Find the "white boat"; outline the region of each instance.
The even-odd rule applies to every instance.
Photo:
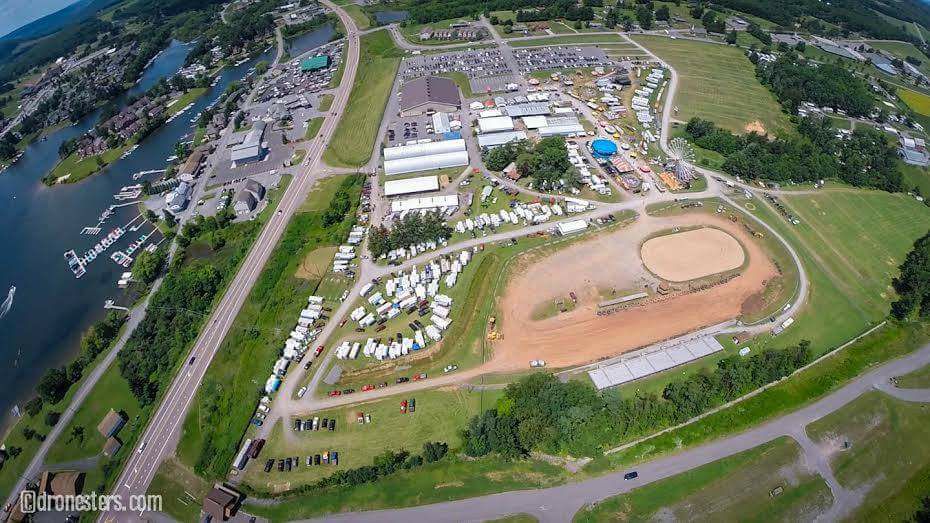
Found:
[[[9,290],[6,298],[0,305],[0,318],[2,318],[8,313],[12,306],[16,288],[15,286],[11,286]]]

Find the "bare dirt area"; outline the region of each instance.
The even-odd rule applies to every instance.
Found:
[[[745,125],[744,128],[745,132],[749,133],[750,132],[755,132],[761,135],[766,135],[767,132],[761,121],[756,120]]]
[[[629,227],[570,246],[547,257],[530,259],[519,267],[500,301],[500,325],[502,339],[495,342],[493,359],[480,369],[485,372],[503,372],[526,368],[531,359],[545,359],[550,367],[565,367],[599,360],[738,317],[746,301],[758,293],[779,272],[761,247],[740,225],[712,215],[692,214],[660,218],[643,216]],[[607,316],[596,316],[597,302],[623,294],[616,292],[654,288],[658,281],[645,268],[639,254],[641,241],[651,235],[677,227],[692,229],[701,226],[713,227],[734,238],[748,261],[738,276],[701,290],[664,296],[654,294],[640,305],[635,305]],[[574,310],[541,320],[533,320],[532,315],[537,303],[570,293],[576,293],[579,301]]]
[[[741,245],[733,236],[719,229],[706,227],[655,237],[644,242],[641,248],[641,256],[646,268],[659,277],[672,282],[684,282],[736,269],[743,265],[746,256]]]

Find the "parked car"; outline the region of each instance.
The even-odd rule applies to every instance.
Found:
[[[304,396],[307,391],[307,387],[305,385],[298,390],[297,395],[298,398],[302,398]]]
[[[325,346],[321,345],[317,347],[314,352],[314,356],[317,357],[323,352]]]
[[[337,390],[332,390],[334,391],[330,391],[329,396],[332,397],[340,396],[342,393],[341,391]]]
[[[451,364],[453,365],[449,365],[444,368],[443,371],[445,373],[451,372],[457,370],[457,365]]]
[[[421,373],[414,375],[413,380],[416,381],[422,380],[427,378],[427,374],[425,373]]]
[[[406,377],[400,377],[396,379],[396,383],[398,384],[405,383],[410,381],[410,379]]]
[[[363,392],[368,392],[366,391],[374,390],[375,386],[371,384],[367,384],[363,386],[361,390]]]
[[[543,360],[536,359],[538,360],[531,360],[529,365],[533,368],[540,368],[545,366],[546,362]]]
[[[408,401],[403,399],[400,403],[400,411],[402,414],[406,414],[407,412],[408,405]]]
[[[638,472],[636,471],[632,471],[625,474],[624,475],[624,480],[633,480],[637,478],[638,478]]]

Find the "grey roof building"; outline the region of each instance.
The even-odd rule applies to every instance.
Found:
[[[243,163],[253,161],[260,160],[263,154],[262,140],[266,125],[263,121],[254,122],[251,129],[246,135],[241,143],[234,146],[231,153],[231,160],[235,163]]]
[[[265,187],[260,183],[252,179],[248,179],[245,184],[244,189],[250,192],[255,196],[256,200],[261,200],[265,197],[266,191]]]
[[[251,192],[244,189],[237,194],[233,207],[237,215],[245,214],[253,211],[257,206],[257,201]]]
[[[424,114],[430,109],[441,112],[451,112],[461,109],[461,98],[455,82],[446,78],[431,76],[426,76],[409,81],[402,86],[400,93],[400,104],[401,116],[415,116]]]

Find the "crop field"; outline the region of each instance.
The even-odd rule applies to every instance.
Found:
[[[807,521],[830,506],[832,498],[829,488],[821,478],[806,469],[797,444],[789,438],[782,438],[761,446],[603,501],[594,508],[581,510],[575,517],[575,522],[638,521],[658,520],[675,521]],[[783,490],[776,497],[770,493],[779,487]]]
[[[926,116],[930,116],[930,96],[919,92],[907,89],[899,88],[897,92],[898,97],[910,108],[917,113]]]
[[[722,127],[738,133],[746,132],[751,124],[760,123],[767,132],[773,134],[791,129],[791,124],[774,97],[755,77],[753,66],[739,49],[729,46],[656,36],[637,36],[633,39],[673,66],[679,75],[679,83],[673,103],[679,108],[676,119],[686,121],[695,116],[710,119]]]
[[[807,427],[807,432],[819,447],[825,451],[839,483],[849,489],[861,492],[864,497],[859,514],[853,516],[852,520],[907,520],[924,496],[930,479],[926,476],[930,467],[930,446],[926,442],[926,428],[930,422],[930,413],[925,405],[898,400],[879,392],[870,392],[837,411]],[[843,444],[849,441],[849,449],[843,449]]]
[[[434,441],[446,442],[453,449],[461,444],[459,432],[471,417],[493,406],[501,391],[466,391],[455,389],[414,392],[408,396],[396,396],[388,399],[331,410],[314,412],[313,416],[338,420],[336,428],[333,432],[323,429],[311,432],[293,432],[293,418],[285,418],[285,425],[276,425],[258,460],[251,462],[246,471],[245,481],[257,490],[273,492],[308,484],[341,470],[371,465],[374,457],[388,450],[396,451],[405,450],[413,454],[421,452],[423,443]],[[298,456],[301,462],[296,470],[279,472],[276,467],[268,474],[263,471],[265,459],[291,457]],[[307,455],[318,454],[324,451],[335,451],[339,453],[339,465],[306,466],[305,459]],[[415,413],[400,413],[399,401],[416,399]],[[371,423],[357,423],[357,413],[364,413],[371,416]]]
[[[380,124],[393,84],[395,75],[400,62],[400,51],[395,47],[387,30],[379,30],[362,37],[359,62],[355,83],[350,94],[347,106],[323,158],[328,165],[335,167],[358,167],[368,162],[371,157]]]

